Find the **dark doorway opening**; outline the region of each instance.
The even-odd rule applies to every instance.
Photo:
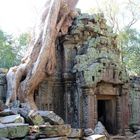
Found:
[[[116,134],[116,102],[113,100],[98,100],[97,110],[98,114],[98,121],[102,122],[102,123],[105,127],[107,131],[111,134]]]

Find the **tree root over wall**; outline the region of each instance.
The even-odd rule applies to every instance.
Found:
[[[55,44],[56,40],[58,36],[66,34],[68,31],[68,27],[70,26],[75,15],[75,13],[74,9],[76,4],[78,0],[48,0],[48,1],[45,6],[45,9],[42,15],[40,27],[40,31],[38,35],[35,40],[33,40],[30,46],[30,51],[28,51],[29,53],[26,57],[22,59],[21,64],[18,66],[12,67],[7,74],[7,82],[8,86],[7,93],[6,105],[9,105],[10,101],[18,99],[28,103],[31,109],[37,109],[36,105],[34,101],[34,91],[37,87],[44,79],[47,76],[54,74],[56,65]]]

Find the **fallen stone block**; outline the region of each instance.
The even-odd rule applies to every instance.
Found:
[[[82,140],[79,138],[67,138],[67,140]]]
[[[14,113],[9,109],[4,109],[4,110],[0,112],[0,117],[3,117],[11,115],[15,115],[15,113]]]
[[[111,136],[110,140],[131,140],[129,139],[125,136],[117,135],[115,136]]]
[[[37,140],[68,140],[67,137],[57,137],[53,138],[49,138],[39,139]]]
[[[81,138],[82,136],[82,129],[79,129],[73,128],[72,127],[71,132],[68,136],[68,138]]]
[[[18,114],[19,115],[12,115],[4,117],[1,117],[0,119],[0,123],[6,124],[9,123],[24,123],[24,118],[22,117]]]
[[[26,109],[28,110],[21,108],[23,109],[19,109],[19,114],[24,117],[27,122],[32,125],[41,125],[45,123],[42,117],[41,116],[37,111],[33,110],[30,110]]]
[[[90,128],[85,129],[83,131],[83,135],[87,137],[88,136],[90,136],[94,134],[94,131]]]
[[[94,134],[105,135],[109,140],[110,136],[109,134],[101,122],[99,121],[95,127],[94,132]]]
[[[64,120],[59,116],[57,115],[52,111],[38,111],[38,112],[43,118],[45,122],[49,122],[50,124],[55,125],[59,124],[60,125],[64,124]]]
[[[64,136],[68,136],[71,132],[71,126],[67,124],[63,124],[65,125],[44,125],[40,126],[40,133],[45,134],[46,134],[47,137],[55,137]]]
[[[2,137],[0,137],[0,140],[10,140],[10,139]]]
[[[6,126],[2,124],[0,124],[0,137],[8,137],[8,130]]]
[[[29,132],[29,125],[28,124],[16,123],[13,123],[9,124],[5,124],[6,128],[7,126],[8,138],[12,139],[13,138],[21,138],[26,136]]]
[[[4,137],[0,137],[0,140],[11,140],[9,139]]]
[[[105,135],[92,135],[90,136],[82,138],[85,140],[107,140]]]

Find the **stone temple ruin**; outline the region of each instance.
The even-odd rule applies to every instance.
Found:
[[[45,110],[52,110],[56,113],[60,115],[65,121],[71,125],[76,128],[94,128],[96,124],[99,120],[104,124],[109,133],[115,134],[120,132],[124,132],[124,129],[128,128],[128,123],[129,115],[127,97],[128,99],[128,80],[126,72],[119,59],[119,51],[117,48],[116,34],[114,34],[111,28],[106,25],[106,21],[102,14],[92,15],[84,14],[80,14],[74,21],[72,26],[69,30],[69,34],[63,37],[58,39],[57,52],[57,70],[56,74],[45,81],[41,84],[35,94],[36,103],[40,109]]]
[[[94,129],[98,121],[102,122],[106,129],[110,134],[124,134],[129,128],[130,120],[140,124],[139,118],[134,118],[133,113],[135,110],[135,106],[133,105],[134,101],[132,93],[130,94],[131,98],[129,97],[130,89],[129,78],[125,70],[125,67],[121,64],[120,59],[120,53],[117,47],[117,37],[109,26],[108,27],[104,18],[103,14],[87,15],[89,14],[81,14],[79,11],[79,14],[73,23],[69,30],[68,34],[62,37],[57,39],[57,66],[55,75],[46,78],[40,85],[36,90],[34,95],[35,101],[37,105],[40,110],[46,110],[53,111],[64,119],[65,123],[70,124],[74,128],[90,128]],[[5,101],[6,89],[6,82],[3,74],[0,74],[0,94],[1,100]],[[131,99],[131,104],[129,101]]]

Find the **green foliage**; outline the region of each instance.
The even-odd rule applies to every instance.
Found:
[[[140,75],[140,33],[135,29],[131,29],[126,27],[124,30],[125,31],[120,32],[119,37],[120,46],[122,51],[122,56],[124,64],[125,64],[128,71],[132,76],[132,74],[139,75]]]
[[[12,41],[10,36],[6,35],[3,31],[0,30],[0,67],[8,68],[12,66],[16,63],[16,52],[13,47],[13,41]]]
[[[8,35],[1,30],[0,31],[0,67],[3,68],[9,68],[15,65],[19,64],[21,57],[23,57],[23,53],[22,53],[27,47],[28,41],[29,43],[29,38],[27,33],[23,34],[22,34],[16,39],[15,39],[10,35]]]

